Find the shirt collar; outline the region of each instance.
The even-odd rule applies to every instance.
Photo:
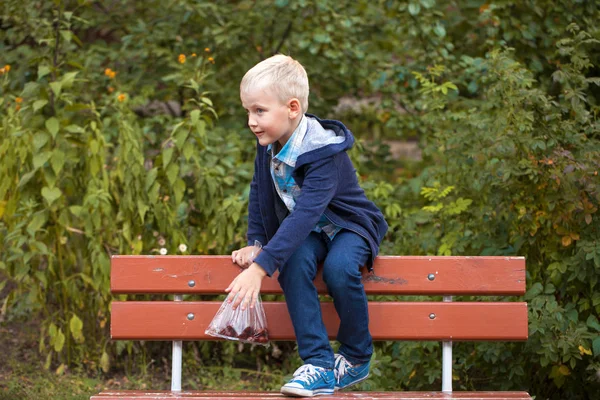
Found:
[[[301,120],[297,127],[294,131],[290,138],[279,152],[273,157],[273,144],[268,145],[267,149],[275,161],[282,162],[294,168],[299,154],[302,142],[306,134],[308,123],[307,118],[304,114]]]

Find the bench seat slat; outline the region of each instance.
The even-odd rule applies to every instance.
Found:
[[[455,302],[451,303],[433,302],[369,302],[370,330],[374,340],[452,340],[456,341],[487,340],[526,340],[528,335],[527,320],[527,304],[523,302]],[[112,304],[111,339],[154,340],[216,340],[204,333],[210,322],[220,307],[220,302],[203,301],[199,302],[191,301],[174,302],[170,301],[128,301],[124,302],[114,301]],[[269,326],[270,337],[274,340],[295,340],[292,326],[285,302],[263,302]],[[340,323],[332,302],[323,302],[322,307],[323,318],[330,338],[335,338]],[[193,321],[186,318],[190,312],[194,314]],[[430,318],[431,313],[435,314],[435,319]]]
[[[274,399],[288,400],[291,399],[276,392],[240,392],[231,391],[227,392],[217,391],[183,391],[178,393],[169,391],[105,391],[91,397],[91,400],[106,400],[110,399],[129,400],[210,400],[226,399],[230,400],[241,399]],[[454,392],[450,393],[436,392],[338,392],[332,396],[318,396],[322,400],[332,400],[336,399],[387,400],[393,399],[406,400],[432,400],[439,399],[450,400],[454,399],[459,400],[532,400],[526,392]]]
[[[525,293],[525,259],[521,257],[491,257],[379,256],[374,263],[374,276],[363,270],[365,289],[368,294],[473,295],[521,295]],[[113,256],[111,262],[111,291],[116,294],[137,293],[176,293],[215,294],[221,293],[241,270],[233,264],[229,256],[144,256]],[[282,293],[275,274],[273,278],[264,280],[261,292],[267,294]],[[319,272],[315,282],[319,293],[327,293],[326,287]],[[188,284],[191,280],[195,281],[193,288]],[[433,274],[434,280],[428,279],[429,274]]]

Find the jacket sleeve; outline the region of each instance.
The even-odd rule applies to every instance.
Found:
[[[336,193],[339,179],[335,156],[331,156],[317,161],[313,163],[307,164],[301,192],[296,202],[293,212],[283,221],[276,233],[262,250],[255,260],[270,276],[281,266],[285,263],[304,241],[316,225],[328,205]]]
[[[258,157],[255,158],[255,170],[250,187],[248,210],[248,217],[247,244],[250,245],[254,245],[254,241],[257,240],[264,244],[267,242],[266,232],[262,220],[258,197],[257,170],[258,172]]]

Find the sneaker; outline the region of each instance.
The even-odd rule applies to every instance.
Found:
[[[342,354],[335,354],[334,372],[335,380],[335,390],[340,390],[349,387],[366,379],[369,375],[370,365],[370,361],[359,365],[353,366]]]
[[[285,395],[299,397],[312,397],[320,395],[329,395],[334,393],[335,381],[333,370],[329,370],[309,364],[305,364],[295,371],[292,379],[281,388],[281,393]]]

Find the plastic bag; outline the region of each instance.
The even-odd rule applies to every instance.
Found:
[[[243,311],[240,305],[234,310],[232,306],[233,302],[224,301],[217,313],[204,333],[212,336],[249,343],[269,346],[269,339],[266,318],[260,297],[259,297],[253,308],[247,308]]]
[[[232,306],[234,299],[230,304],[226,299],[204,333],[212,336],[249,343],[268,346],[269,339],[266,318],[260,297],[259,295],[254,307],[243,310],[239,307],[234,310]],[[260,242],[256,240],[250,258],[252,262],[257,255],[262,247]]]

